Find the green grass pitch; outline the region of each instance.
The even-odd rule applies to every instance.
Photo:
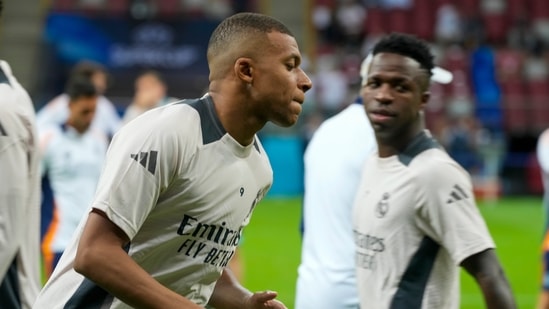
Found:
[[[259,204],[254,212],[250,225],[245,229],[242,250],[244,266],[244,285],[253,291],[271,289],[279,292],[279,297],[289,308],[293,308],[297,267],[299,263],[301,242],[299,231],[299,224],[301,209],[301,198],[268,198]],[[497,253],[502,263],[520,308],[534,308],[537,296],[540,279],[540,248],[542,235],[543,215],[541,208],[541,197],[507,197],[494,204],[485,204],[480,201],[479,206],[497,245]],[[462,271],[461,308],[466,309],[485,308],[480,291],[475,283],[467,273]]]

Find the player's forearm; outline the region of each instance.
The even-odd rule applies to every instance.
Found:
[[[217,282],[210,300],[209,304],[213,306],[217,309],[238,309],[245,308],[245,302],[253,293],[241,286],[237,279],[233,276],[231,271],[226,268]]]
[[[494,250],[495,249],[487,249],[465,259],[461,264],[469,274],[473,276],[476,280],[483,293],[485,302],[488,309],[513,309],[517,308],[511,289],[509,282],[507,280],[503,270]]]
[[[180,295],[163,286],[153,278],[140,267],[120,248],[94,248],[81,250],[79,247],[79,253],[75,262],[75,270],[94,282],[106,290],[115,297],[135,308],[159,309],[162,308],[187,308],[191,309],[198,308],[202,308]]]
[[[480,276],[477,281],[483,293],[485,302],[488,309],[516,309],[517,307],[509,284],[504,275],[502,271],[496,276]]]

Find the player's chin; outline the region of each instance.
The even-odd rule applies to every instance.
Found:
[[[297,123],[297,122],[299,118],[299,114],[295,114],[294,113],[287,115],[284,117],[280,117],[277,119],[271,121],[278,126],[283,127],[288,127],[292,126]]]

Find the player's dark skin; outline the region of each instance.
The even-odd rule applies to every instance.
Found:
[[[412,58],[390,53],[378,53],[374,58],[370,67],[367,82],[361,91],[365,109],[375,132],[380,157],[390,157],[403,151],[409,144],[423,129],[423,120],[420,115],[422,110],[429,99],[428,87],[429,83],[429,77],[426,70],[421,68],[420,64]],[[492,248],[468,257],[459,264],[476,280],[482,291],[487,309],[512,309],[517,308],[510,286],[495,252]]]

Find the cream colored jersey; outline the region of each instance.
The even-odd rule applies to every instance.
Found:
[[[28,94],[12,75],[11,69],[6,62],[0,60],[0,218],[0,308],[30,308],[40,289],[40,276],[39,272],[40,254],[39,250],[40,232],[40,204],[39,200],[40,186],[38,143],[35,122],[34,106]]]
[[[367,161],[363,170],[363,176],[354,204],[353,228],[355,237],[357,278],[361,309],[374,308],[401,308],[446,309],[459,308],[459,264],[469,256],[494,247],[494,243],[475,203],[470,177],[425,131],[419,135],[403,153],[385,158],[374,156]]]
[[[132,241],[127,252],[136,262],[160,283],[200,305],[208,303],[216,281],[234,253],[240,238],[242,228],[247,225],[253,209],[268,191],[272,183],[272,171],[266,154],[257,137],[249,146],[242,146],[224,130],[215,112],[212,99],[207,95],[201,99],[185,101],[168,105],[147,112],[125,126],[116,134],[108,151],[105,165],[92,206],[105,212],[109,219],[122,229]],[[85,308],[131,308],[74,271],[73,264],[78,238],[76,237],[61,259],[56,269],[39,297],[35,308],[79,308],[85,304]]]

